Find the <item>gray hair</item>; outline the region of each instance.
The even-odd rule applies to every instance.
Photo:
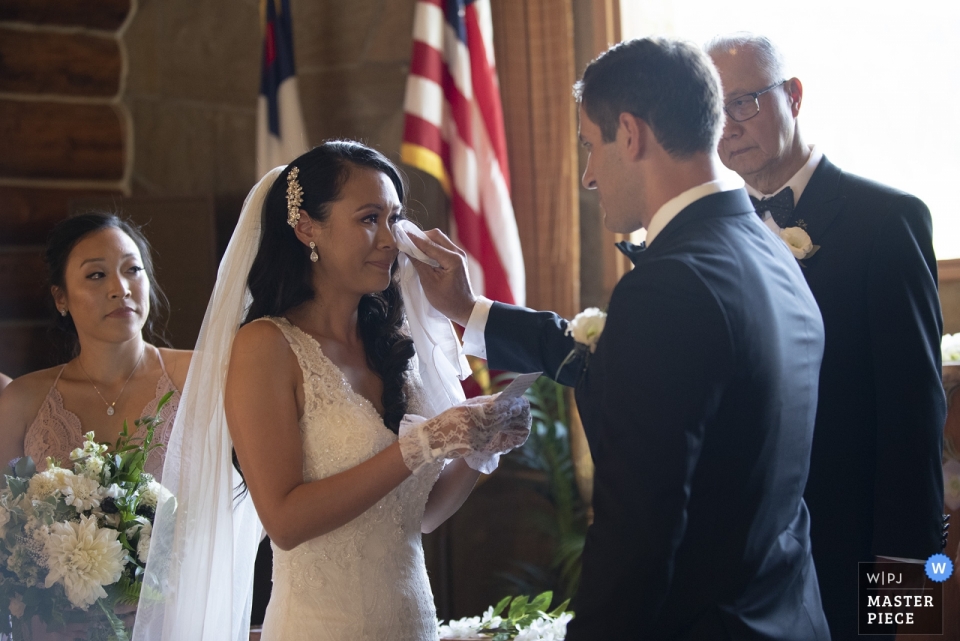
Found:
[[[707,54],[713,57],[717,54],[727,53],[746,48],[750,49],[755,53],[757,62],[763,72],[771,83],[787,79],[787,66],[785,57],[780,49],[766,36],[743,31],[716,36],[707,43],[704,48]]]

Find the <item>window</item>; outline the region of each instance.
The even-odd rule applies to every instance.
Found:
[[[718,3],[711,0],[621,0],[621,31],[625,39],[657,34],[681,37],[702,44],[715,35],[741,30],[765,34],[779,45],[787,57],[788,75],[798,77],[804,85],[804,101],[799,119],[806,139],[815,144],[841,168],[911,193],[924,200],[932,212],[937,259],[960,259],[960,197],[953,191],[960,182],[960,60],[955,45],[960,28],[960,2],[945,0],[920,0],[906,4],[890,4],[861,0],[807,0],[801,3],[778,3],[767,0],[740,0],[734,3]]]

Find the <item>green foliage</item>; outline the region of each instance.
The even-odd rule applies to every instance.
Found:
[[[492,617],[503,617],[498,627],[490,627],[483,630],[483,634],[490,634],[493,641],[509,641],[515,638],[519,631],[527,628],[535,621],[545,616],[555,618],[566,612],[569,604],[569,598],[552,610],[548,610],[553,600],[553,595],[552,591],[546,591],[531,599],[525,595],[513,597],[505,597],[493,607]]]

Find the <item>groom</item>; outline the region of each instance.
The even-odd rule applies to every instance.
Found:
[[[595,463],[594,519],[583,551],[583,572],[567,639],[829,639],[810,550],[808,512],[801,495],[807,478],[824,332],[818,308],[790,251],[758,219],[744,190],[721,183],[716,146],[723,122],[719,82],[711,61],[693,44],[645,38],[617,45],[591,63],[575,88],[580,110],[580,139],[590,154],[582,185],[598,190],[607,228],[620,234],[646,228],[646,246],[622,245],[636,266],[616,286],[609,305],[607,322],[596,349],[560,369],[558,381],[573,386]],[[567,322],[554,314],[489,302],[472,294],[462,252],[439,231],[431,230],[420,246],[440,267],[416,264],[428,297],[438,309],[466,328],[465,342],[493,368],[555,375],[575,344],[565,333]]]

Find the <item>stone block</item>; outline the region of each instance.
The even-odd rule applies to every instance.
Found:
[[[135,194],[200,195],[245,192],[253,185],[255,169],[255,113],[252,107],[245,111],[195,103],[149,100],[130,100],[129,104],[135,123],[135,153],[133,175],[133,190]]]
[[[124,91],[125,96],[157,95],[161,85],[161,59],[165,53],[164,48],[164,41],[161,36],[161,22],[164,0],[138,0],[137,12],[130,22],[123,36],[123,42],[126,52],[128,69]]]
[[[0,176],[13,177],[118,180],[123,177],[124,161],[123,131],[120,119],[112,106],[0,100]]]
[[[110,31],[114,31],[120,27],[130,10],[131,0],[97,0],[93,2],[89,0],[3,0],[0,4],[0,20],[43,24],[79,26]]]
[[[339,68],[300,74],[301,99],[307,131],[312,145],[329,138],[346,137],[363,141],[394,157],[399,148],[406,74],[399,65],[367,63],[348,68]],[[399,124],[395,121],[399,117]]]
[[[121,70],[120,50],[116,39],[89,35],[23,31],[14,29],[0,28],[0,91],[39,94],[45,93],[82,96],[114,96],[118,90]]]
[[[382,11],[379,17],[375,23],[362,59],[368,62],[394,62],[408,65],[412,51],[412,35],[416,0],[385,0]]]
[[[313,0],[292,0],[295,59],[298,72],[307,71],[314,72],[321,69],[353,64],[361,60],[364,52],[384,9],[385,0],[354,0],[347,4],[336,2],[317,2]]]
[[[44,244],[49,233],[55,225],[68,216],[71,201],[106,196],[115,198],[120,196],[120,192],[107,190],[100,191],[67,189],[0,186],[0,243],[7,245],[17,245]]]
[[[259,178],[256,174],[256,111],[252,109],[246,112],[235,110],[220,111],[215,117],[216,138],[215,159],[215,186],[213,193],[220,195],[241,193],[245,195]]]
[[[254,105],[259,88],[259,77],[261,58],[261,37],[256,3],[227,0],[165,0],[159,15],[158,41],[160,80],[159,92],[166,98],[179,98],[247,107]],[[128,40],[128,47],[135,48],[137,43]],[[137,72],[131,67],[131,75]]]

